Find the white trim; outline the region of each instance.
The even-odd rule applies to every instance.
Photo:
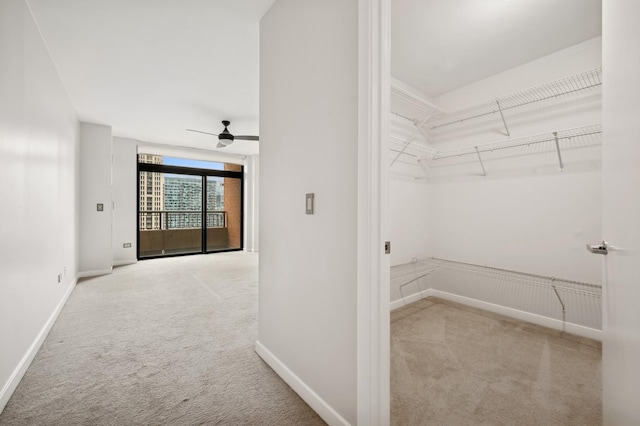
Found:
[[[100,270],[88,271],[79,272],[77,276],[77,278],[83,278],[92,277],[111,274],[113,268],[109,268],[109,269]]]
[[[357,425],[377,426],[390,424],[390,329],[389,304],[390,256],[384,254],[384,241],[388,239],[388,155],[387,151],[390,103],[390,72],[389,68],[390,56],[390,0],[358,0],[358,145],[357,282]]]
[[[123,266],[133,264],[135,264],[139,262],[136,260],[119,260],[117,261],[113,261],[113,265],[114,267],[119,266]]]
[[[532,323],[538,325],[597,340],[602,341],[602,332],[599,330],[535,314],[503,306],[457,295],[433,289],[429,289],[429,296],[433,296],[489,311]]]
[[[408,303],[424,298],[431,297],[436,297],[499,314],[538,325],[580,336],[602,341],[602,331],[600,330],[587,327],[528,312],[491,303],[454,294],[434,289],[428,289],[421,292],[413,294],[403,299],[397,300],[390,304],[390,310],[396,309],[401,307]]]
[[[2,412],[33,360],[46,338],[53,325],[56,321],[66,302],[77,284],[78,278],[76,277],[70,285],[60,301],[39,333],[3,387],[0,391],[0,413]]]
[[[255,345],[255,351],[312,409],[326,422],[330,425],[335,425],[350,426],[350,424],[328,404],[282,362],[258,340]]]

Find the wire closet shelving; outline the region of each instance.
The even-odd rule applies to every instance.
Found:
[[[468,146],[450,150],[436,151],[430,158],[431,161],[435,161],[472,155],[477,158],[482,170],[484,176],[486,172],[483,160],[483,154],[492,153],[499,151],[513,149],[530,147],[535,145],[553,143],[556,152],[560,170],[564,170],[564,164],[562,154],[562,149],[574,144],[576,146],[583,143],[594,144],[601,144],[599,136],[602,132],[602,127],[599,123],[591,125],[545,133],[521,138],[511,139],[473,146]]]
[[[404,163],[423,168],[430,165],[435,165],[435,161],[473,155],[481,165],[483,177],[487,175],[483,156],[490,156],[495,158],[497,151],[521,149],[522,152],[529,152],[526,147],[547,143],[556,153],[560,170],[563,170],[565,166],[562,155],[562,149],[584,145],[595,145],[601,143],[602,128],[600,124],[594,124],[577,128],[561,130],[524,137],[512,138],[503,112],[512,109],[560,97],[592,88],[596,88],[602,85],[602,68],[597,68],[503,96],[452,112],[443,112],[430,102],[424,110],[430,113],[422,120],[410,119],[416,128],[410,136],[405,138],[390,137],[391,167],[401,158],[412,158]],[[499,114],[509,139],[478,145],[473,145],[454,149],[436,150],[421,142],[416,136],[420,133],[428,139],[425,129],[431,130],[492,114]],[[393,95],[407,97],[406,93],[401,93],[396,90]],[[416,99],[410,98],[414,105],[413,112],[419,112],[415,107]]]
[[[432,257],[419,260],[414,258],[411,262],[405,264],[393,266],[391,270],[391,283],[397,286],[404,301],[409,295],[404,294],[403,288],[415,282],[419,290],[423,290],[420,285],[420,280],[424,278],[431,278],[438,279],[440,273],[447,271],[455,273],[461,276],[477,277],[479,280],[488,279],[498,283],[510,285],[524,285],[539,288],[543,291],[550,291],[556,298],[563,317],[563,321],[568,310],[566,302],[569,294],[582,296],[599,303],[602,297],[602,285],[581,282],[554,277],[516,271],[469,263]]]
[[[532,104],[566,95],[602,85],[602,69],[598,68],[557,80],[502,96],[451,112],[435,112],[423,125],[432,130],[472,119],[494,114],[500,114],[508,135],[510,134],[503,115],[504,111]]]

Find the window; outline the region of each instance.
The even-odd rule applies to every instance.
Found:
[[[138,258],[144,258],[182,254],[201,253],[242,249],[242,214],[243,168],[239,165],[189,160],[151,155],[140,155],[138,164],[139,174],[139,205]]]

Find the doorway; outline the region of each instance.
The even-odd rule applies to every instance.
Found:
[[[138,259],[238,250],[243,250],[243,166],[234,164],[182,159],[150,154],[138,154]]]

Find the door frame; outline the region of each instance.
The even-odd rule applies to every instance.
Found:
[[[390,0],[359,0],[358,47],[359,62],[358,89],[358,241],[357,290],[357,421],[359,425],[389,425],[390,421],[390,298],[389,290],[390,266],[389,254],[385,254],[384,243],[388,238],[388,165],[387,161],[388,141],[390,82]]]
[[[136,252],[137,260],[204,254],[237,251],[244,251],[244,241],[245,223],[244,218],[245,198],[244,165],[238,165],[241,171],[217,170],[168,165],[147,163],[140,163],[136,155],[137,166],[136,173],[137,188],[136,199]],[[179,174],[185,175],[198,176],[202,178],[203,185],[202,194],[202,209],[203,215],[202,226],[201,251],[197,252],[169,254],[140,257],[140,171],[149,172]],[[235,178],[240,180],[240,246],[237,248],[232,248],[216,250],[207,250],[206,243],[206,178],[211,176],[226,178]]]

